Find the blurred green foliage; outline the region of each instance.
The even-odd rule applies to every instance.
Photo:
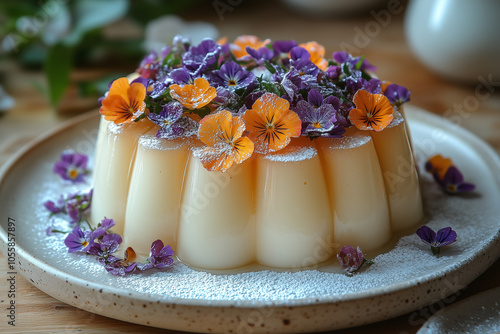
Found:
[[[118,59],[122,62],[136,65],[143,55],[142,37],[112,40],[103,35],[103,27],[127,17],[143,27],[150,21],[167,14],[177,14],[202,2],[201,0],[54,0],[7,0],[0,2],[0,29],[2,57],[13,57],[23,65],[28,67],[43,68],[48,83],[47,95],[52,105],[56,106],[62,97],[69,82],[70,74],[74,66],[91,65],[98,59]],[[107,90],[108,76],[96,82],[82,85],[82,93],[101,94]]]

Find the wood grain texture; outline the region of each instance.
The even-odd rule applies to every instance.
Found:
[[[387,25],[382,26],[373,15],[344,18],[329,18],[321,19],[306,17],[283,8],[280,2],[243,1],[241,5],[225,12],[222,22],[210,2],[186,15],[186,20],[203,20],[211,22],[217,26],[223,36],[227,36],[230,41],[240,34],[255,34],[262,38],[281,39],[293,39],[300,41],[316,40],[325,46],[328,55],[346,45],[353,46],[372,63],[378,66],[378,77],[407,86],[412,90],[412,104],[453,120],[482,138],[500,152],[500,83],[489,92],[479,83],[466,86],[447,81],[427,70],[414,56],[406,44],[404,34],[404,13],[390,14],[386,20]],[[0,255],[0,333],[7,333],[167,333],[177,333],[127,323],[92,314],[62,303],[40,291],[20,276],[16,275],[16,327],[8,326],[4,310],[6,306],[8,286],[7,261]],[[4,87],[16,100],[16,107],[0,117],[0,166],[21,147],[35,137],[71,117],[71,112],[65,112],[63,116],[54,112],[39,93],[33,87],[32,82],[44,80],[40,73],[23,70],[13,62],[3,61],[0,65]],[[415,333],[429,316],[443,307],[444,303],[437,303],[421,310],[393,319],[366,326],[346,330],[341,333],[355,334],[368,332],[377,333]],[[500,286],[500,261],[497,261],[490,269],[458,294],[456,300],[460,300],[481,291]],[[75,109],[81,110],[81,102],[75,102]],[[368,38],[362,39],[363,32]]]

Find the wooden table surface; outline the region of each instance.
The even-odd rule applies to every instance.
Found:
[[[198,8],[184,17],[190,20],[204,20],[215,24],[223,35],[231,40],[242,34],[254,34],[262,38],[281,39],[294,39],[298,41],[316,40],[325,46],[328,54],[339,49],[346,43],[359,48],[359,54],[365,54],[367,59],[378,67],[378,77],[407,86],[412,90],[412,104],[437,114],[446,115],[457,115],[459,108],[467,110],[466,114],[459,118],[460,125],[474,133],[500,152],[500,93],[496,91],[473,106],[466,104],[474,99],[479,82],[466,86],[447,81],[437,76],[419,63],[405,42],[404,29],[404,13],[390,15],[389,24],[384,27],[378,25],[379,29],[360,44],[360,32],[377,24],[373,14],[359,17],[318,19],[303,16],[281,7],[279,2],[273,2],[268,6],[242,2],[231,11],[224,12],[222,21],[212,6]],[[83,311],[58,301],[40,291],[18,275],[16,282],[16,327],[8,326],[4,309],[7,298],[7,261],[0,254],[0,333],[67,333],[80,332],[103,333],[174,333],[167,331],[122,322]],[[40,73],[26,71],[10,61],[1,63],[2,85],[16,100],[16,107],[0,116],[0,165],[24,145],[43,132],[53,128],[73,116],[72,112],[56,113],[34,87],[32,82],[44,80]],[[341,331],[345,333],[415,333],[427,318],[442,307],[442,303],[397,318],[370,325]],[[500,286],[500,261],[497,261],[489,270],[457,294],[457,301],[482,291]],[[79,101],[72,109],[82,109],[88,102]],[[8,217],[1,216],[2,221]]]

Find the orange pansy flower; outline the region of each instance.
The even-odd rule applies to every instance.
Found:
[[[453,164],[452,160],[448,158],[444,158],[444,157],[440,155],[436,155],[432,157],[427,161],[426,166],[427,171],[433,174],[437,172],[440,178],[443,179],[445,175],[448,170]]]
[[[372,94],[364,90],[358,90],[354,96],[353,101],[356,106],[356,108],[350,110],[349,119],[359,130],[370,130],[381,131],[393,121],[393,108],[387,98],[381,94]]]
[[[325,47],[320,44],[314,41],[312,41],[307,43],[299,44],[299,46],[304,48],[309,52],[311,56],[310,60],[317,66],[322,70],[324,71],[327,69],[328,65],[328,61],[324,58],[325,54]]]
[[[202,164],[207,170],[224,172],[231,167],[233,163],[239,164],[250,157],[254,150],[254,143],[247,137],[241,137],[246,128],[242,117],[235,117],[228,111],[221,111],[217,113],[205,116],[200,122],[200,127],[198,133],[199,139],[208,146],[202,150],[200,157]]]
[[[145,105],[144,101],[146,94],[146,89],[143,84],[135,82],[130,85],[127,78],[123,77],[118,79],[113,82],[107,96],[103,99],[100,113],[105,116],[105,119],[109,121],[114,121],[115,124],[132,121],[143,113],[145,109]]]
[[[266,154],[267,153],[277,151],[288,145],[291,137],[298,137],[301,133],[301,121],[298,115],[289,109],[290,106],[288,101],[272,93],[267,93],[262,96],[253,104],[252,109],[246,111],[243,117],[246,123],[249,133],[249,137],[255,144],[255,148],[257,152]]]
[[[270,43],[270,38],[263,41],[260,41],[258,37],[251,35],[243,35],[238,37],[237,37],[235,41],[230,45],[230,49],[236,58],[240,58],[249,55],[245,48],[248,46],[255,49],[258,49]]]
[[[194,84],[187,84],[183,86],[179,86],[178,84],[174,84],[170,86],[170,95],[176,100],[181,103],[184,107],[192,110],[204,107],[209,103],[215,98],[217,93],[215,88],[210,86],[209,82],[203,78],[198,78],[194,80]]]

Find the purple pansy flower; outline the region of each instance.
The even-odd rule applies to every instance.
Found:
[[[180,68],[175,69],[170,72],[170,77],[171,79],[174,83],[182,85],[187,84],[193,84],[196,77],[193,77],[189,71],[185,68],[184,67],[180,67]]]
[[[229,61],[221,66],[220,70],[213,71],[210,76],[213,83],[217,86],[221,86],[226,87],[232,89],[244,88],[248,86],[254,82],[255,76],[252,72],[244,70],[240,65],[233,61]]]
[[[298,45],[296,41],[292,40],[280,40],[276,41],[272,44],[274,52],[275,52],[275,56],[284,57],[288,58],[288,54],[292,48],[296,47]]]
[[[421,239],[425,243],[431,246],[432,254],[439,257],[440,252],[440,248],[453,243],[457,240],[457,232],[453,231],[451,227],[446,227],[441,229],[436,233],[429,227],[424,225],[417,230],[416,233]]]
[[[110,229],[111,228],[116,224],[114,220],[106,218],[102,220],[102,221],[99,225],[99,227],[104,228],[106,230]]]
[[[211,106],[216,107],[216,111],[226,110],[230,111],[234,114],[238,114],[241,108],[247,110],[244,104],[242,107],[238,96],[235,92],[224,87],[220,86],[221,87],[217,87],[217,95],[211,102]]]
[[[64,196],[61,195],[59,199],[55,202],[49,200],[43,203],[44,207],[52,213],[50,214],[56,214],[64,211],[65,207],[65,201]]]
[[[332,56],[335,61],[340,64],[349,63],[352,67],[354,69],[358,69],[356,68],[361,59],[361,57],[354,57],[346,52],[344,51],[340,51],[338,52],[334,52]],[[363,60],[359,69],[357,70],[368,70],[375,71],[377,68],[369,63],[366,59],[363,59]]]
[[[290,71],[281,73],[277,72],[273,75],[273,80],[281,84],[281,85],[292,101],[295,97],[298,91],[302,86],[302,78],[298,70],[292,68]],[[283,76],[279,75],[283,74]]]
[[[149,253],[148,263],[139,265],[139,270],[145,270],[153,268],[153,267],[158,269],[167,267],[172,265],[173,261],[172,256],[174,255],[174,251],[172,249],[169,245],[165,246],[161,240],[157,240],[152,243],[151,248],[150,255]]]
[[[104,234],[101,239],[98,239],[98,242],[93,242],[91,246],[88,250],[88,253],[94,255],[104,258],[106,258],[117,250],[122,241],[121,236],[117,234],[113,234],[109,233],[110,234]]]
[[[65,209],[70,219],[69,223],[71,224],[75,224],[81,221],[83,217],[83,213],[81,209],[80,211],[79,205],[79,201],[76,199],[71,199],[67,201]]]
[[[365,259],[364,255],[358,246],[356,250],[353,246],[347,245],[349,246],[344,246],[341,250],[337,255],[337,257],[340,262],[342,270],[347,276],[352,276],[355,272],[359,270],[363,264],[367,263],[368,264],[373,264],[373,261]]]
[[[248,109],[252,109],[253,104],[263,95],[264,95],[265,91],[253,91],[245,97],[245,104],[244,106]]]
[[[386,87],[384,94],[389,100],[393,105],[399,106],[409,101],[410,100],[410,96],[411,94],[409,90],[403,86],[402,86],[395,84],[391,84]]]
[[[365,78],[351,76],[346,79],[346,90],[353,96],[359,90],[365,90],[372,94],[381,94],[381,83],[379,79],[373,78],[369,80],[363,79]]]
[[[114,275],[118,275],[123,276],[130,273],[134,272],[138,267],[138,263],[132,261],[135,259],[136,255],[135,251],[129,246],[125,251],[124,259],[116,258],[118,257],[110,256],[104,260],[100,259],[100,263],[104,264],[106,270],[110,273]]]
[[[114,275],[124,276],[127,274],[134,272],[138,267],[137,268],[138,264],[137,262],[127,262],[120,259],[116,260],[118,261],[105,261],[108,263],[104,263],[104,268],[110,273]]]
[[[339,79],[342,74],[342,69],[338,66],[332,65],[328,67],[325,72],[326,76],[331,80],[335,81]]]
[[[68,248],[68,252],[87,252],[93,243],[89,231],[82,231],[79,226],[75,226],[70,234],[69,233],[65,239],[64,243]]]
[[[183,111],[183,107],[180,103],[176,101],[172,101],[163,106],[160,114],[150,113],[147,117],[153,122],[161,126],[156,135],[156,137],[160,138],[173,139],[177,138],[183,134],[184,130],[181,123],[177,121],[182,117]]]
[[[274,55],[277,59],[277,63],[285,66],[288,67],[290,62],[289,54],[290,50],[298,45],[296,41],[292,40],[283,40],[279,41],[275,41],[273,44]]]
[[[68,215],[70,219],[69,223],[72,224],[78,223],[82,221],[85,213],[89,211],[91,206],[91,202],[93,190],[92,188],[88,193],[86,192],[81,192],[70,195],[65,205],[65,211]]]
[[[298,101],[294,110],[299,116],[302,122],[302,135],[312,137],[312,138],[321,136],[324,137],[341,137],[345,130],[343,127],[336,126],[337,118],[337,111],[340,106],[340,100],[336,97],[330,96],[325,99],[323,97],[316,89],[311,89],[308,94],[308,101]]]
[[[87,155],[75,153],[68,151],[66,151],[61,154],[61,160],[55,163],[53,170],[56,174],[60,175],[64,180],[68,180],[74,183],[78,183],[84,181],[87,170],[86,170],[88,159]]]
[[[258,64],[262,64],[263,62],[267,60],[268,61],[272,59],[274,55],[274,51],[265,46],[255,49],[248,46],[247,45],[246,50],[249,55],[256,60]]]
[[[61,195],[56,203],[50,200],[43,203],[44,207],[51,212],[51,216],[58,213],[67,213],[70,219],[70,224],[78,223],[82,220],[85,213],[87,213],[91,206],[92,193],[93,191],[91,188],[89,192],[83,191],[72,194],[66,195]]]
[[[440,186],[444,191],[450,194],[456,194],[466,192],[470,192],[475,189],[475,185],[471,183],[465,182],[462,173],[454,166],[450,166],[447,170],[443,178],[441,178],[437,172],[433,173],[433,176],[435,180]]]
[[[105,218],[101,223],[99,223],[97,228],[93,231],[92,232],[92,236],[93,240],[99,238],[109,232],[107,231],[114,226],[116,224],[114,220]]]
[[[292,67],[298,70],[301,76],[308,75],[314,77],[315,81],[320,70],[310,59],[310,53],[304,48],[298,46],[291,49],[290,54],[290,59],[291,59],[290,63]]]
[[[215,63],[221,50],[221,45],[217,43],[211,39],[205,39],[197,46],[191,46],[187,52],[183,55],[182,59],[182,63],[187,70],[189,70],[192,75],[196,76],[205,71],[209,67]]]

